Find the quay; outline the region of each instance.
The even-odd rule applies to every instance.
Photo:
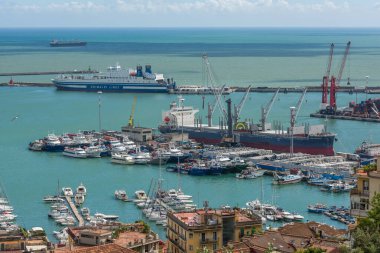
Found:
[[[271,93],[276,92],[279,88],[279,92],[284,93],[301,93],[303,92],[305,87],[307,87],[307,92],[322,92],[322,87],[320,86],[316,86],[294,87],[271,87],[261,86],[255,87],[251,86],[250,92],[261,93]],[[362,93],[375,94],[380,93],[380,86],[373,86],[369,87],[365,86],[340,86],[336,91],[336,92],[355,93]],[[237,87],[230,87],[236,92],[245,92],[247,91],[247,87],[241,87],[235,86]]]
[[[69,196],[65,196],[65,198],[70,207],[72,212],[75,216],[78,221],[79,227],[85,226],[84,225],[84,220],[82,216],[79,212],[78,210],[72,201],[71,197]]]
[[[379,123],[380,122],[380,118],[370,118],[350,116],[338,115],[332,115],[317,113],[314,113],[310,114],[310,117],[322,118],[333,119],[351,120],[370,122],[375,122]]]
[[[79,70],[61,71],[46,71],[28,72],[10,72],[0,73],[0,76],[16,76],[35,75],[49,75],[68,74],[88,74],[99,73],[98,71],[92,70],[88,69],[90,70]]]
[[[56,86],[52,83],[44,83],[26,82],[13,82],[13,84],[5,83],[0,83],[0,87],[8,86],[11,87],[52,87]]]

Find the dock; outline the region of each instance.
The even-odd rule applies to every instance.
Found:
[[[317,113],[314,113],[310,114],[310,117],[322,118],[333,119],[350,120],[362,121],[367,122],[373,122],[380,123],[380,118],[370,118],[350,116],[340,115],[332,115]]]
[[[69,196],[65,196],[65,198],[70,207],[72,212],[75,216],[78,221],[78,223],[79,227],[85,226],[84,225],[84,220],[82,216],[79,212],[75,205],[72,201],[71,197]]]
[[[36,75],[49,75],[68,74],[90,74],[99,73],[98,71],[92,70],[88,69],[90,70],[78,70],[60,71],[46,71],[28,72],[10,72],[0,73],[0,76],[17,76]]]

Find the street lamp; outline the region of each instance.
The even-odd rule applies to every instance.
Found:
[[[98,121],[99,127],[99,131],[100,133],[102,129],[101,126],[101,97],[102,91],[98,91],[97,94],[98,92]]]

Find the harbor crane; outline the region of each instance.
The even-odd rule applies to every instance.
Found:
[[[342,60],[338,74],[337,78],[334,76],[331,77],[330,96],[330,107],[332,111],[332,113],[335,113],[336,109],[336,90],[339,86],[342,76],[345,66],[351,43],[350,41],[349,41],[346,46],[346,47]]]
[[[295,122],[298,116],[298,114],[302,105],[304,98],[307,92],[307,88],[305,88],[295,107],[294,115],[294,119],[291,119],[291,127],[294,127],[295,126]]]
[[[234,110],[233,121],[234,125],[236,125],[240,117],[240,115],[242,108],[243,108],[247,98],[249,94],[251,89],[251,85],[249,85],[246,91],[246,92],[242,98],[240,102],[237,106],[235,104]]]
[[[330,73],[332,64],[333,52],[334,48],[334,44],[333,43],[330,45],[330,49],[328,62],[326,71],[324,77],[323,75],[322,92],[322,104],[327,104],[328,85],[329,83]]]
[[[130,116],[128,122],[128,126],[129,128],[133,128],[134,126],[134,115],[136,104],[137,98],[135,95],[134,98],[133,102]]]
[[[219,109],[221,113],[224,120],[227,120],[227,112],[222,102],[222,99],[221,99],[225,85],[221,88],[219,89],[216,83],[216,81],[215,77],[211,68],[210,61],[209,63],[207,55],[202,56],[203,59],[205,71],[207,76],[207,80],[209,81],[210,87],[216,100],[214,108],[217,106]]]
[[[271,99],[267,104],[265,107],[261,107],[261,120],[262,130],[265,131],[265,126],[267,117],[277,96],[280,90],[279,87],[274,94]]]

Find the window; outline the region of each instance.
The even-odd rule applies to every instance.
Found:
[[[189,233],[189,238],[193,238],[193,233]]]
[[[203,241],[207,240],[205,238],[205,233],[202,233],[201,236],[201,240]]]
[[[213,232],[213,240],[217,240],[217,232]]]
[[[217,248],[217,244],[215,242],[213,245],[213,250],[215,251]]]
[[[189,250],[192,251],[193,251],[193,246],[191,245],[189,245]]]

